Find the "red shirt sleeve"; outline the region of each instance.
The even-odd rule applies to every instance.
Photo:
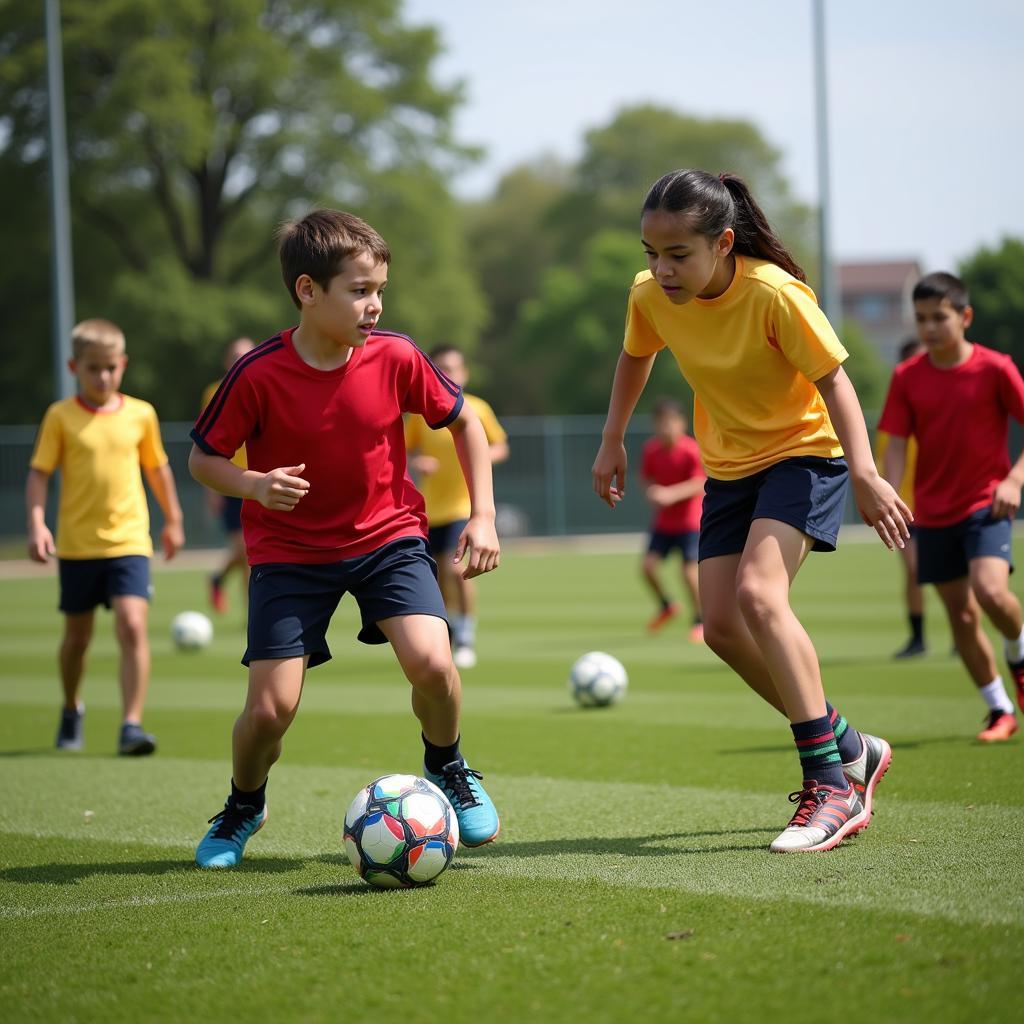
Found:
[[[207,454],[221,456],[230,460],[238,450],[256,431],[259,421],[259,404],[253,385],[245,371],[235,375],[228,374],[198,419],[191,433],[191,437],[199,448]]]
[[[1001,401],[1008,413],[1019,423],[1024,423],[1024,380],[1011,356],[1006,356],[1002,374],[999,381],[999,392]]]
[[[406,362],[408,380],[401,411],[421,415],[430,427],[436,430],[447,426],[455,420],[463,406],[463,396],[461,388],[439,370],[429,358],[413,345],[409,345],[410,355]]]
[[[913,432],[913,419],[912,412],[907,399],[904,375],[898,368],[892,378],[882,414],[877,426],[881,430],[891,435],[903,438],[909,437]]]

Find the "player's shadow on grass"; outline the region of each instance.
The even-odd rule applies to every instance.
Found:
[[[72,885],[94,876],[109,876],[132,875],[158,876],[178,872],[200,872],[190,857],[175,859],[122,862],[80,863],[53,863],[12,867],[0,869],[0,880],[26,884],[45,884]],[[263,873],[274,873],[292,871],[302,867],[308,858],[271,858],[255,857],[230,870],[230,875]]]
[[[493,851],[497,855],[507,854],[523,857],[545,857],[569,854],[633,857],[656,857],[765,850],[766,840],[755,844],[740,841],[709,845],[687,845],[684,841],[715,837],[761,835],[772,839],[779,829],[767,826],[751,828],[675,833],[664,833],[635,837],[585,837],[517,842],[503,842]]]

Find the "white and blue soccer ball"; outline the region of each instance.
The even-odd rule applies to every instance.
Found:
[[[193,611],[185,611],[175,616],[171,623],[170,629],[172,641],[177,649],[184,651],[194,651],[202,649],[209,645],[213,637],[213,627],[209,618],[201,612]]]
[[[351,802],[344,819],[344,846],[349,861],[363,879],[374,887],[387,889],[416,887],[432,883],[451,863],[459,844],[459,828],[454,809],[442,791],[430,781],[417,776],[396,774],[378,778],[362,788]]]
[[[570,692],[578,704],[584,707],[595,707],[613,705],[622,699],[628,686],[628,677],[624,666],[613,656],[603,652],[593,651],[585,654],[576,660],[570,671],[568,683]]]

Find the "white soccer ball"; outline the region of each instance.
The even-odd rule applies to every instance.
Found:
[[[603,652],[591,651],[578,658],[571,668],[568,681],[570,692],[577,702],[584,707],[607,706],[618,702],[625,694],[628,684],[628,678],[625,668],[615,657]]]
[[[170,631],[172,640],[176,648],[185,651],[193,651],[203,649],[209,645],[213,636],[213,627],[209,617],[197,611],[185,611],[175,616],[171,623]]]

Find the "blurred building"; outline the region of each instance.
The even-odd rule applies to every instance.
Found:
[[[842,263],[836,266],[843,318],[856,323],[887,364],[894,365],[901,342],[914,331],[911,291],[923,273],[916,260],[880,262],[854,262]]]

